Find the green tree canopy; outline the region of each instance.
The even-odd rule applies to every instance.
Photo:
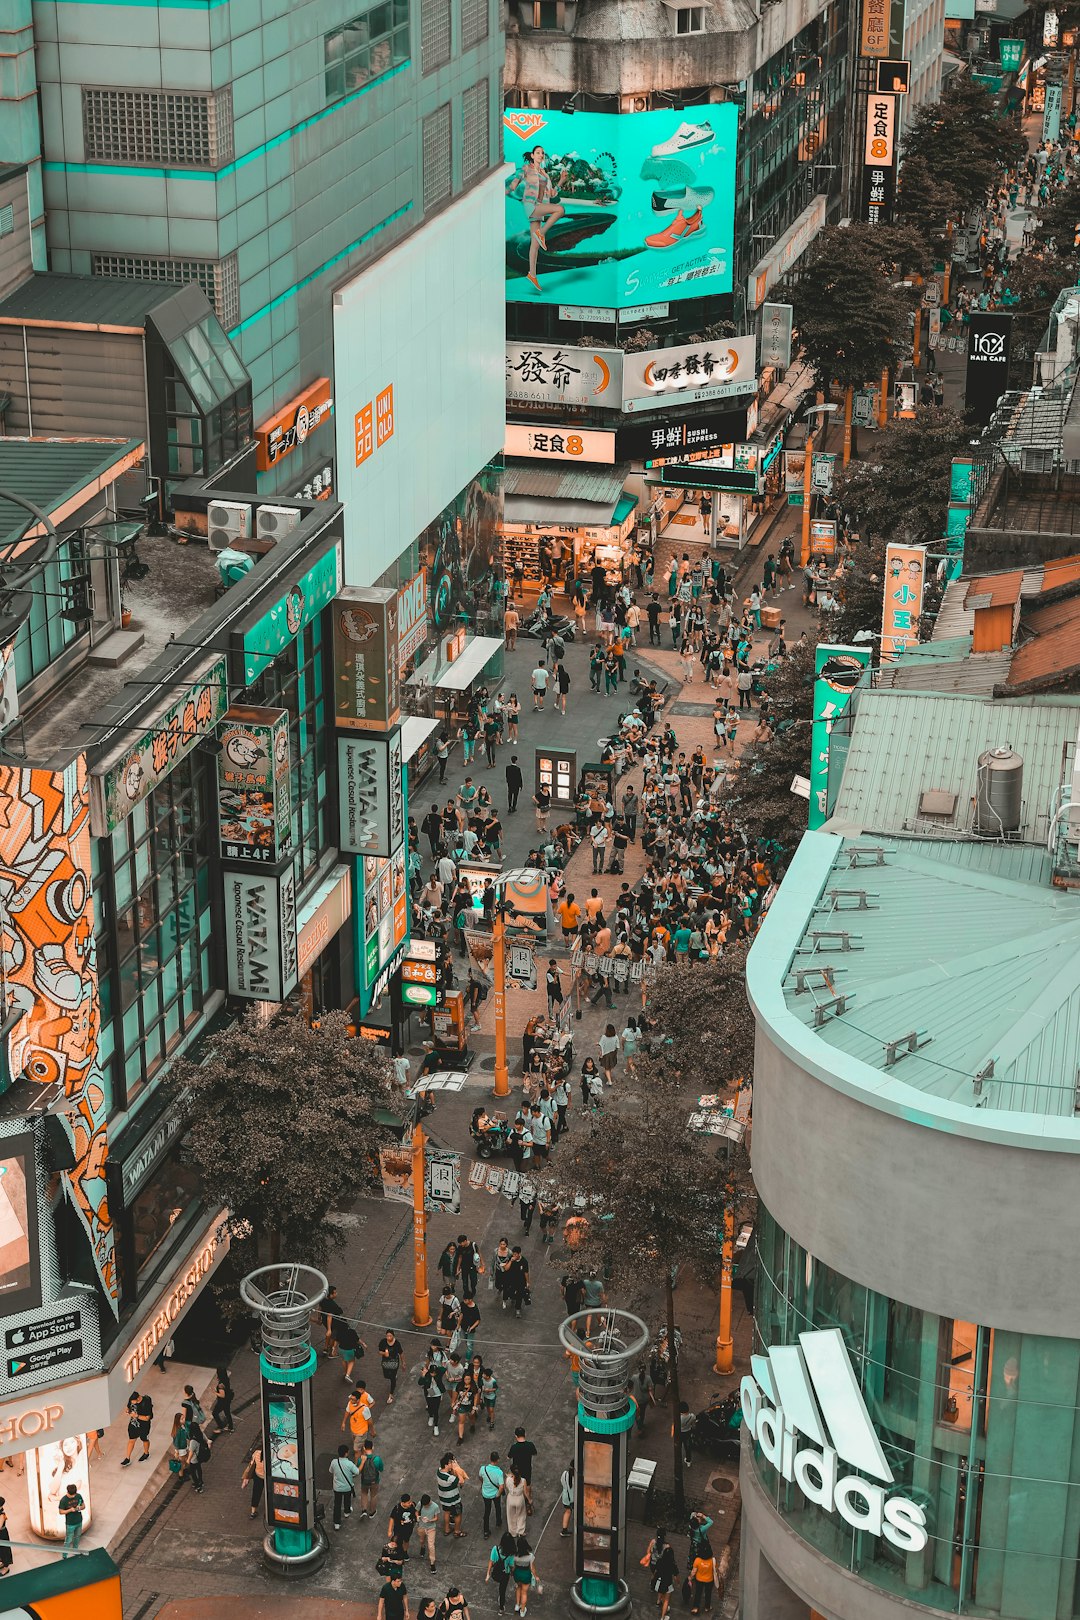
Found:
[[[341,1242],[340,1230],[327,1220],[332,1211],[353,1201],[375,1179],[377,1146],[388,1134],[375,1120],[375,1109],[394,1100],[392,1072],[380,1049],[348,1035],[349,1020],[344,1012],[330,1012],[312,1027],[301,1012],[286,1005],[267,1024],[253,1012],[209,1038],[200,1061],[185,1059],[174,1065],[169,1082],[184,1099],[187,1116],[186,1149],[202,1177],[208,1197],[227,1209],[226,1226],[239,1242],[267,1240],[271,1263],[282,1257],[315,1264]]]
[[[820,387],[828,393],[834,379],[842,389],[858,388],[895,364],[909,343],[909,315],[914,303],[914,290],[899,283],[913,267],[911,260],[925,259],[925,248],[911,233],[855,224],[843,227],[828,227],[819,234],[808,256],[804,272],[791,294],[795,322],[804,354],[814,370]],[[910,262],[906,265],[897,262],[896,254]]]
[[[873,437],[864,460],[850,470],[839,491],[845,510],[854,516],[854,526],[864,538],[879,536],[912,544],[936,544],[944,534],[950,497],[952,459],[968,448],[972,432],[956,412],[922,406],[913,420],[898,420]]]
[[[897,223],[914,231],[926,245],[934,261],[942,260],[946,251],[946,226],[948,221],[958,219],[963,211],[960,194],[947,175],[943,175],[934,170],[923,153],[916,151],[905,157],[899,172],[894,214]]]
[[[1045,249],[1064,259],[1075,259],[1080,252],[1076,240],[1080,227],[1080,178],[1073,178],[1067,185],[1053,190],[1045,203],[1037,204],[1037,217],[1030,221],[1030,228],[1037,242]]]
[[[1013,326],[1010,371],[1025,386],[1031,379],[1030,367],[1025,366],[1021,375],[1016,362],[1031,359],[1044,338],[1053,306],[1062,291],[1077,284],[1080,273],[1080,256],[1062,257],[1049,251],[1024,253],[1007,268],[1007,285],[1018,301],[1012,308]]]
[[[741,940],[729,945],[719,957],[695,965],[691,973],[672,964],[650,974],[648,982],[647,1009],[672,1044],[668,1061],[676,1068],[683,1083],[694,1092],[721,1089],[740,1076],[752,1081],[753,1072],[755,1025],[746,990],[745,971],[749,942]]]
[[[779,844],[790,857],[806,829],[807,812],[806,801],[791,792],[793,777],[809,773],[815,649],[811,640],[793,642],[787,657],[763,683],[774,703],[775,730],[771,738],[748,742],[728,780],[726,801],[731,814],[753,840],[761,839]]]
[[[1018,119],[1001,117],[990,94],[967,75],[957,73],[948,78],[939,99],[917,109],[901,142],[901,177],[908,163],[919,159],[924,175],[944,199],[950,192],[948,218],[980,204],[1002,170],[1013,166],[1026,155],[1026,146]]]

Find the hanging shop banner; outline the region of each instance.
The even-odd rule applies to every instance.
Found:
[[[834,453],[814,452],[812,458],[811,481],[811,489],[813,493],[828,495],[832,493],[834,478],[834,468],[836,457]]]
[[[539,936],[554,928],[546,873],[542,869],[522,868],[505,872],[502,877],[502,896],[506,910],[506,929]]]
[[[791,364],[793,327],[793,309],[790,304],[770,302],[762,304],[761,347],[760,361],[762,369],[771,366],[779,372],[785,372]]]
[[[406,890],[406,852],[403,844],[389,859],[370,855],[357,862],[357,878],[362,890],[356,910],[356,924],[363,988],[374,1000],[398,961],[396,954],[406,938],[408,916]]]
[[[738,104],[734,102],[623,114],[507,109],[504,116],[505,157],[515,170],[507,188],[506,221],[507,300],[513,302],[590,305],[619,309],[658,298],[670,302],[731,292]]]
[[[616,436],[614,432],[579,429],[567,429],[557,425],[534,426],[507,422],[505,434],[505,451],[507,455],[527,458],[613,465],[616,459]]]
[[[820,828],[829,817],[828,797],[829,759],[833,723],[848,706],[851,695],[870,659],[870,647],[822,644],[816,648],[811,762],[810,771],[808,826],[811,831]]]
[[[537,343],[508,342],[506,346],[506,399],[511,402],[552,403],[576,407],[589,406],[619,409],[622,403],[623,351],[616,349],[590,349]]]
[[[424,1204],[426,1213],[459,1214],[461,1206],[461,1194],[460,1153],[454,1150],[425,1144],[425,1169]]]
[[[864,161],[867,166],[893,167],[895,160],[896,109],[897,103],[895,96],[875,93],[867,97],[866,130]]]
[[[896,181],[896,171],[894,167],[868,166],[863,169],[862,200],[862,218],[870,225],[886,224],[891,221],[895,199]]]
[[[640,460],[650,467],[673,461],[685,461],[699,455],[708,458],[728,453],[728,448],[751,438],[756,424],[756,400],[752,407],[714,412],[704,416],[685,418],[668,411],[662,423],[634,422],[620,428],[618,436],[618,458],[619,462]]]
[[[877,424],[876,407],[877,391],[872,389],[862,389],[855,392],[853,399],[852,422],[855,427],[866,429],[874,429]]]
[[[225,659],[220,658],[208,663],[201,674],[154,722],[134,745],[113,756],[91,776],[91,833],[96,837],[105,837],[112,833],[161,780],[165,778],[219,722],[228,708],[228,685]]]
[[[256,428],[256,466],[259,471],[265,471],[303,445],[311,432],[326,418],[332,414],[332,386],[329,377],[321,377]]]
[[[1002,395],[1007,392],[1012,329],[1012,316],[1005,312],[973,312],[969,313],[965,394],[965,412],[969,421],[982,426],[988,425]]]
[[[493,983],[493,958],[494,946],[492,933],[477,929],[466,928],[463,932],[469,966],[488,984]]]
[[[235,705],[230,708],[219,731],[218,780],[219,833],[223,859],[276,865],[288,855],[292,842],[291,820],[289,716],[286,710]]]
[[[398,591],[388,588],[349,586],[340,592],[333,603],[333,632],[335,715],[338,727],[371,731],[389,731],[400,719],[400,668]]]
[[[407,1144],[380,1145],[379,1156],[381,1177],[384,1200],[410,1204],[413,1200],[412,1187],[412,1147]]]
[[[281,599],[253,625],[242,633],[244,684],[249,686],[269,665],[333,599],[341,584],[341,546],[335,545],[322,556],[292,585]]]
[[[629,412],[665,408],[676,395],[680,405],[757,389],[756,337],[748,336],[668,349],[626,353],[623,363],[623,411]]]
[[[1058,139],[1060,134],[1063,99],[1063,86],[1060,80],[1048,80],[1045,85],[1042,138],[1044,144],[1054,144]]]
[[[278,873],[256,868],[223,870],[224,896],[224,943],[229,994],[246,999],[281,1003],[297,985],[297,936],[295,870],[290,862]]]
[[[1003,72],[1017,72],[1022,64],[1025,46],[1024,39],[1000,38],[998,42],[999,57]]]
[[[312,1378],[298,1382],[276,1383],[264,1377],[262,1385],[263,1454],[265,1466],[266,1516],[269,1525],[301,1532],[309,1531],[315,1523],[315,1490],[313,1464]]]
[[[532,951],[527,945],[514,945],[509,946],[507,953],[507,978],[522,988],[533,992],[537,989],[537,972],[535,959]]]
[[[399,677],[403,674],[409,662],[424,646],[427,640],[431,623],[428,588],[428,573],[424,568],[409,579],[407,583],[398,590],[397,612],[398,616],[398,649],[397,660]]]
[[[784,482],[785,491],[789,496],[798,495],[800,503],[804,492],[806,449],[784,450]]]
[[[887,58],[889,54],[890,8],[889,0],[862,0],[861,25],[861,56],[873,58]]]
[[[886,549],[885,585],[880,659],[882,663],[895,659],[910,645],[918,641],[919,620],[922,609],[926,555],[926,548],[889,544]]]
[[[400,848],[404,838],[405,820],[402,774],[401,732],[399,728],[388,736],[339,735],[338,742],[339,808],[340,812],[339,848],[350,853],[388,857]]]

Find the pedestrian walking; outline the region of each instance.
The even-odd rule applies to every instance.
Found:
[[[597,818],[590,828],[589,835],[592,853],[593,864],[592,868],[593,874],[604,873],[605,856],[610,837],[609,829],[603,818]]]
[[[535,1554],[526,1536],[522,1534],[517,1537],[515,1551],[514,1577],[515,1585],[515,1611],[523,1620],[527,1613],[527,1607],[530,1588],[535,1585],[538,1592],[542,1592],[542,1586],[537,1576]]]
[[[499,1386],[497,1377],[491,1368],[482,1368],[479,1382],[480,1386],[482,1404],[487,1420],[489,1430],[495,1427],[496,1408]]]
[[[234,1394],[226,1367],[218,1367],[216,1371],[215,1397],[212,1408],[212,1414],[215,1424],[214,1434],[219,1436],[226,1432],[232,1432],[234,1427],[231,1411]]]
[[[360,1474],[360,1469],[350,1456],[348,1443],[338,1445],[336,1456],[331,1459],[330,1469],[331,1487],[333,1494],[333,1527],[335,1531],[340,1531],[344,1516],[351,1516],[355,1484]]]
[[[384,1466],[382,1457],[375,1453],[373,1440],[367,1438],[363,1443],[357,1460],[360,1468],[360,1516],[375,1519],[380,1481]]]
[[[660,1620],[664,1620],[667,1615],[678,1569],[675,1553],[667,1539],[665,1529],[659,1526],[654,1537],[640,1562],[641,1566],[649,1569],[651,1576],[651,1585],[656,1597]]]
[[[609,1085],[613,1084],[613,1076],[619,1053],[619,1041],[614,1024],[608,1023],[598,1042],[600,1065],[603,1072],[605,1083]]]
[[[516,1537],[525,1533],[527,1517],[531,1507],[531,1488],[512,1462],[507,1469],[504,1488],[504,1500],[507,1530]]]
[[[457,1240],[455,1259],[455,1275],[458,1280],[463,1298],[467,1296],[474,1297],[479,1277],[484,1269],[482,1257],[473,1240],[466,1234],[460,1234]]]
[[[504,1488],[505,1474],[500,1465],[500,1457],[498,1451],[491,1451],[488,1462],[480,1466],[479,1477],[483,1507],[483,1532],[485,1536],[489,1533],[491,1516],[493,1512],[496,1526],[502,1528],[502,1507],[501,1500]]]
[[[196,1494],[202,1494],[204,1486],[203,1464],[211,1459],[211,1446],[198,1422],[193,1420],[187,1424],[188,1439],[185,1474],[191,1479]]]
[[[462,1303],[459,1330],[464,1339],[465,1356],[470,1362],[473,1358],[475,1337],[481,1323],[481,1313],[473,1296],[473,1291],[465,1293]]]
[[[376,1620],[410,1620],[409,1602],[400,1567],[392,1570],[387,1580],[380,1590],[377,1608]]]
[[[516,1316],[520,1318],[523,1305],[528,1303],[530,1281],[528,1261],[523,1255],[520,1245],[513,1245],[511,1253],[511,1259],[505,1273],[504,1292],[506,1300],[513,1308]]]
[[[469,1608],[467,1601],[458,1586],[450,1586],[441,1606],[441,1614],[442,1620],[471,1620]]]
[[[335,1330],[338,1347],[343,1365],[344,1378],[347,1383],[352,1381],[356,1359],[363,1356],[366,1350],[366,1345],[352,1324],[343,1316],[337,1319]]]
[[[265,1462],[261,1444],[255,1444],[241,1477],[242,1486],[250,1485],[251,1489],[249,1518],[253,1519],[257,1516],[258,1508],[263,1496],[265,1485]]]
[[[347,1402],[341,1426],[342,1433],[347,1430],[352,1434],[354,1455],[359,1452],[372,1429],[373,1400],[362,1380],[357,1382]]]
[[[551,794],[545,785],[541,783],[532,797],[535,808],[535,818],[536,828],[539,833],[546,833],[548,829],[548,820],[551,804]]]
[[[703,1610],[707,1613],[711,1613],[714,1589],[717,1584],[717,1570],[716,1561],[710,1546],[707,1542],[705,1548],[699,1550],[693,1558],[690,1571],[691,1583],[691,1614],[698,1614]]]
[[[435,753],[439,769],[439,783],[445,783],[446,771],[450,753],[450,745],[445,733],[440,733],[435,744]]]
[[[545,984],[547,999],[547,1010],[549,1020],[554,1018],[564,999],[561,977],[556,959],[549,959],[545,980]]]
[[[525,1426],[520,1425],[515,1428],[515,1437],[508,1449],[508,1459],[513,1468],[518,1472],[531,1490],[533,1465],[537,1453],[537,1446],[528,1438]]]
[[[535,1185],[528,1176],[522,1176],[519,1181],[518,1194],[519,1213],[525,1236],[530,1235],[532,1222],[535,1211],[537,1195]]]
[[[395,1542],[407,1559],[409,1555],[409,1546],[417,1521],[417,1507],[410,1492],[406,1490],[400,1495],[391,1512],[388,1523],[387,1539]]]
[[[505,648],[512,651],[516,646],[518,630],[520,623],[520,616],[516,607],[512,601],[505,606],[503,622],[504,626]]]
[[[681,1401],[679,1409],[679,1430],[684,1462],[687,1468],[691,1465],[693,1458],[693,1435],[695,1419],[687,1401]]]
[[[556,675],[556,707],[565,718],[567,710],[567,699],[570,689],[570,677],[561,659],[557,666]]]
[[[129,1467],[136,1442],[141,1441],[143,1447],[139,1460],[143,1461],[148,1460],[150,1453],[149,1443],[153,1416],[153,1402],[151,1396],[134,1391],[125,1405],[128,1415],[127,1432],[128,1442],[125,1456],[121,1463],[122,1467]],[[201,1405],[198,1409],[201,1416],[202,1410]]]
[[[436,1474],[437,1494],[440,1508],[443,1515],[443,1536],[453,1536],[459,1540],[468,1534],[462,1527],[463,1510],[460,1486],[470,1478],[451,1451],[442,1456]]]
[[[531,678],[534,711],[540,712],[544,710],[546,693],[550,680],[550,676],[542,657],[532,671]]]
[[[516,1550],[516,1538],[506,1529],[497,1544],[492,1546],[489,1556],[485,1579],[485,1583],[493,1581],[498,1585],[498,1607],[500,1613],[505,1612],[505,1602],[507,1590],[513,1574]]]
[[[5,1576],[10,1573],[13,1561],[6,1512],[5,1499],[0,1496],[0,1577]]]
[[[58,1502],[58,1512],[63,1516],[65,1524],[65,1534],[63,1560],[78,1550],[82,1531],[85,1501],[73,1482],[69,1482]]]
[[[418,1384],[423,1393],[427,1409],[427,1423],[433,1430],[434,1435],[438,1437],[442,1397],[445,1393],[444,1374],[444,1364],[441,1359],[437,1364],[430,1350],[418,1377]]]
[[[560,1532],[560,1537],[570,1537],[575,1497],[575,1467],[572,1461],[560,1476],[560,1486],[562,1513],[562,1524]]]
[[[436,1572],[436,1537],[439,1513],[438,1507],[429,1494],[425,1493],[421,1497],[417,1516],[416,1533],[419,1546],[427,1558],[431,1573]]]
[[[523,776],[517,755],[512,755],[510,762],[505,768],[504,776],[506,781],[509,813],[516,813],[519,798],[523,784]]]

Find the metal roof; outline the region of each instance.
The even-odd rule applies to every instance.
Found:
[[[925,1094],[962,1107],[1073,1118],[1080,1050],[1080,895],[1022,879],[1013,849],[1006,845],[982,845],[977,863],[954,860],[955,845],[901,840],[882,844],[882,864],[852,867],[839,844],[785,980],[785,1005],[824,1045],[857,1061]],[[841,1012],[815,1026],[815,1004],[831,998],[827,987],[797,990],[796,970],[813,964],[834,969],[834,990],[852,998]],[[889,1042],[900,1042],[914,1030],[926,1043],[889,1063]],[[852,948],[844,952],[813,932],[847,930]],[[868,910],[830,896],[835,890],[865,893]],[[975,1077],[993,1060],[993,1074],[976,1089]]]
[[[1052,800],[1066,775],[1066,760],[1071,759],[1080,723],[1080,695],[997,701],[988,698],[881,688],[860,691],[853,702],[854,720],[845,767],[835,807],[832,831],[858,827],[877,834],[919,832],[959,837],[968,831],[975,793],[977,760],[986,749],[1008,744],[1024,760],[1020,842],[1046,842]],[[922,792],[937,789],[957,794],[955,826],[919,823],[919,803]]]
[[[609,470],[576,468],[564,472],[545,467],[524,466],[510,461],[505,468],[504,493],[508,495],[569,500],[614,507],[622,496],[627,468],[619,467]]]
[[[148,312],[182,289],[179,284],[90,276],[43,273],[32,276],[0,302],[0,319],[82,324],[141,327]]]
[[[7,488],[25,497],[47,514],[55,514],[90,486],[103,479],[116,464],[139,448],[139,440],[64,440],[0,437],[0,488]],[[0,499],[0,543],[20,535],[31,520],[26,510],[8,500]]]
[[[966,606],[968,580],[961,578],[952,581],[946,586],[934,626],[932,641],[946,640],[966,633],[970,637],[974,622],[974,611]]]
[[[991,695],[997,685],[1007,679],[1013,654],[1011,649],[993,653],[975,654],[971,652],[972,638],[970,634],[913,645],[906,649],[899,659],[883,666],[879,673],[879,686],[931,692]]]

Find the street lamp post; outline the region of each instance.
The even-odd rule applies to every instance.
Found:
[[[804,470],[803,501],[801,541],[801,567],[806,568],[810,558],[810,534],[812,491],[812,477],[814,442],[814,427],[808,426]],[[836,411],[839,407],[834,403],[809,406],[805,413],[807,419],[819,414],[827,415]]]
[[[414,1227],[414,1289],[413,1322],[417,1328],[427,1327],[431,1323],[430,1298],[427,1276],[426,1215],[425,1199],[426,1189],[425,1138],[420,1121],[421,1095],[418,1087],[412,1131],[412,1184]]]
[[[497,899],[493,921],[493,966],[494,988],[495,1046],[494,1095],[500,1098],[508,1097],[510,1093],[507,1053],[506,997],[505,903],[500,889]]]

